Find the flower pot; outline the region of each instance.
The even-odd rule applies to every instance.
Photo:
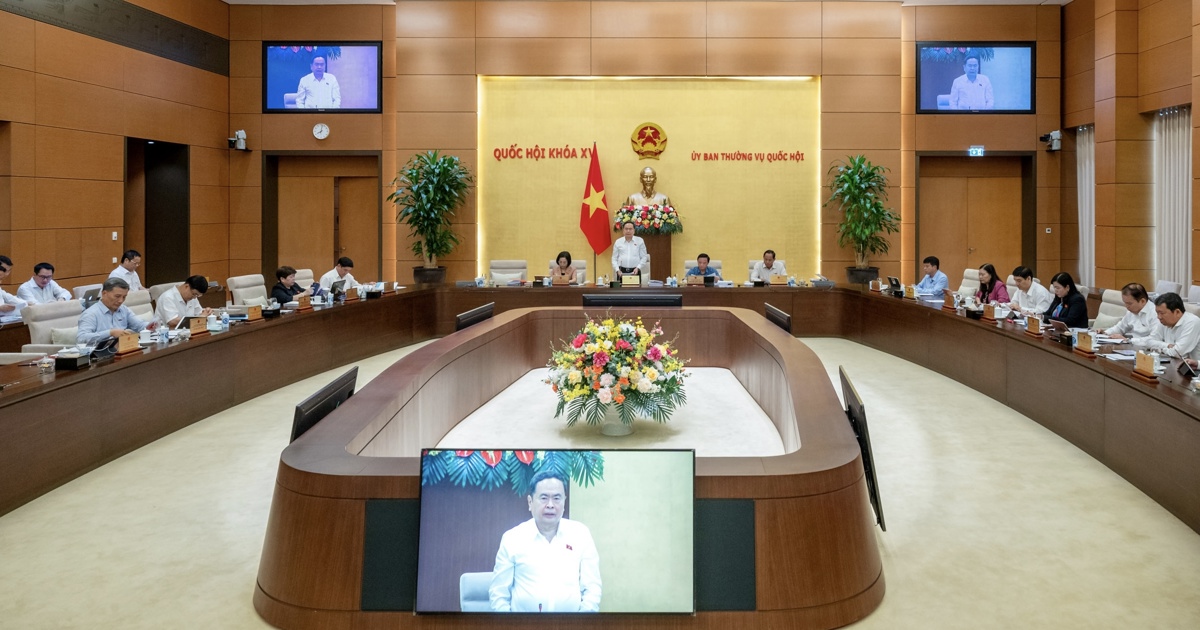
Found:
[[[854,284],[867,284],[872,280],[879,278],[879,267],[870,267],[863,269],[851,266],[846,268],[849,283]]]
[[[619,437],[629,435],[633,433],[633,428],[631,424],[627,425],[622,422],[620,417],[619,408],[617,403],[611,403],[606,406],[604,420],[602,421],[600,430],[603,435]]]
[[[440,266],[433,268],[429,268],[422,266],[415,266],[413,274],[415,283],[420,284],[430,284],[439,285],[444,283],[447,268],[444,266]]]

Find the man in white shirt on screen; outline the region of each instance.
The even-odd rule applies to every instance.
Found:
[[[991,110],[994,106],[993,88],[987,76],[979,74],[980,66],[980,59],[973,55],[966,58],[963,66],[965,74],[955,79],[950,92],[950,108],[957,110]]]
[[[136,291],[144,289],[137,272],[142,258],[141,254],[135,250],[130,249],[124,252],[119,266],[111,272],[109,278],[117,278],[123,280],[128,286],[130,291]]]
[[[650,259],[643,239],[634,235],[635,228],[633,222],[626,222],[623,226],[623,237],[614,242],[612,248],[612,266],[615,275],[641,275],[641,269]]]
[[[335,76],[326,72],[326,59],[322,56],[313,57],[310,68],[313,72],[301,78],[297,90],[296,104],[299,109],[335,109],[340,108],[341,99],[340,92],[340,86]]]
[[[756,262],[751,275],[751,281],[761,281],[769,284],[772,276],[786,276],[787,273],[782,263],[778,263],[775,259],[776,255],[773,250],[769,249],[764,252],[762,261]]]
[[[553,613],[576,612],[598,612],[601,598],[601,583],[598,554],[589,530],[585,525],[562,517],[566,507],[566,480],[556,472],[541,471],[532,478],[527,499],[532,518],[504,533],[497,553],[489,594],[491,609],[498,612]]]
[[[344,281],[343,291],[348,291],[352,288],[359,285],[350,272],[354,266],[352,259],[345,257],[341,257],[335,262],[335,267],[320,277],[319,284],[323,290],[329,291],[334,283],[340,281]]]
[[[44,262],[35,265],[33,277],[18,288],[17,297],[31,305],[70,300],[72,296],[70,292],[64,289],[53,280],[54,268],[50,263]]]
[[[208,280],[203,276],[195,275],[189,277],[180,285],[172,287],[159,296],[156,302],[155,319],[171,327],[175,327],[185,317],[207,316],[213,311],[200,306],[199,297],[205,294],[208,288]]]
[[[1019,312],[1028,313],[1043,313],[1049,309],[1053,299],[1048,289],[1036,282],[1031,269],[1026,266],[1018,266],[1013,270],[1012,275],[1017,286],[1017,290],[1012,297],[1010,307]]]

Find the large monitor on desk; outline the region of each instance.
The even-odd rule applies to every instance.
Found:
[[[290,442],[293,442],[318,423],[327,415],[347,400],[354,392],[358,370],[356,366],[296,405]]]
[[[610,293],[588,294],[583,295],[583,307],[683,307],[683,301],[682,294],[667,294],[614,291]]]

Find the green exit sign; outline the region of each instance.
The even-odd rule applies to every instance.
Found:
[[[982,145],[973,145],[968,147],[968,156],[973,157],[983,157],[985,153],[985,147]]]

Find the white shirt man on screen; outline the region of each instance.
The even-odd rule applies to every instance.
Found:
[[[553,613],[576,612],[598,612],[601,598],[601,583],[598,552],[586,525],[561,517],[566,507],[566,480],[557,473],[543,470],[533,477],[527,499],[532,518],[509,530],[503,536],[497,553],[489,594],[491,609],[498,612]]]
[[[957,110],[991,110],[994,106],[993,88],[987,76],[979,74],[980,66],[980,59],[974,55],[966,58],[963,68],[965,74],[955,79],[950,92],[950,108]]]
[[[751,281],[758,281],[770,283],[771,276],[786,276],[787,274],[783,264],[775,260],[776,255],[773,250],[767,249],[763,255],[763,260],[756,262],[751,275]]]
[[[340,86],[335,76],[326,72],[326,59],[322,56],[313,57],[310,68],[313,72],[301,78],[297,90],[296,104],[299,109],[335,109],[340,108],[341,99]]]
[[[614,242],[612,248],[612,265],[615,275],[626,274],[640,275],[641,269],[650,259],[643,239],[634,235],[634,223],[626,222],[623,226],[623,237]]]
[[[132,249],[124,252],[119,266],[111,272],[109,278],[117,278],[123,280],[128,286],[130,291],[137,291],[145,288],[141,282],[137,270],[139,268],[142,257],[140,253]]]
[[[334,283],[340,281],[344,281],[343,291],[347,291],[354,287],[358,286],[358,284],[353,276],[350,272],[354,266],[352,259],[346,257],[342,257],[337,260],[334,268],[322,275],[318,282],[324,291],[329,291]]]
[[[1026,266],[1019,266],[1011,272],[1018,289],[1013,295],[1010,307],[1019,312],[1028,313],[1043,313],[1049,309],[1053,299],[1049,290],[1035,281],[1032,270]]]
[[[18,288],[17,297],[31,305],[70,300],[72,296],[70,292],[64,289],[53,280],[54,268],[50,263],[44,262],[35,265],[33,277]]]
[[[208,316],[213,310],[203,308],[199,302],[199,297],[205,294],[208,288],[208,280],[203,276],[195,275],[189,277],[180,285],[172,287],[160,295],[156,303],[155,314],[155,319],[171,327],[175,327],[185,317]]]

